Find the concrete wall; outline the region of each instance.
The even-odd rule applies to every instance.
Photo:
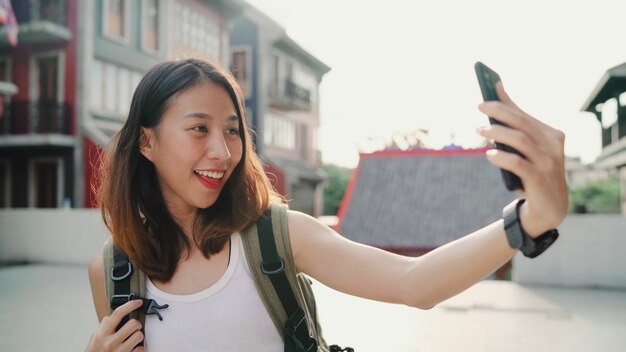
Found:
[[[98,252],[110,234],[101,219],[99,209],[8,209],[0,211],[0,262],[40,262],[62,264],[87,264]]]
[[[543,254],[535,259],[529,259],[520,254],[514,258],[512,278],[517,282],[527,284],[536,284],[583,287],[626,288],[626,218],[618,215],[569,215],[559,228],[560,236],[556,243]]]
[[[561,236],[557,242],[542,255],[532,260],[519,255],[514,258],[513,280],[520,283],[568,286],[626,288],[626,217],[615,215],[570,215],[559,228]],[[88,264],[101,248],[109,234],[101,219],[99,209],[8,209],[0,211],[0,262],[22,261],[67,264]]]

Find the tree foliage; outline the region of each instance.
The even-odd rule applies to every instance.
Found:
[[[620,186],[620,182],[619,177],[615,176],[603,180],[590,182],[582,186],[570,189],[570,213],[621,213]]]
[[[344,195],[346,189],[352,175],[352,170],[331,164],[323,164],[322,168],[326,174],[326,179],[323,185],[324,195],[324,208],[323,215],[337,215],[338,210]]]

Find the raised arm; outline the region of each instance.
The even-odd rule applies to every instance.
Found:
[[[497,269],[517,252],[508,245],[502,219],[477,231],[417,258],[400,256],[350,241],[307,215],[295,212],[289,212],[289,227],[296,264],[300,269],[328,286],[349,294],[381,301],[404,304],[420,308],[427,309],[465,290]],[[520,220],[524,230],[533,238],[559,225],[567,213],[568,199],[564,168],[564,134],[526,114],[513,103],[500,85],[496,86],[502,102],[488,102],[478,106],[481,111],[506,123],[511,127],[493,126],[479,131],[483,136],[514,147],[528,158],[524,159],[514,154],[494,150],[487,153],[488,160],[496,166],[512,171],[521,178],[525,188],[526,202],[520,207]]]

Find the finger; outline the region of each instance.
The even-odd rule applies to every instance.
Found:
[[[493,126],[486,127],[479,130],[479,134],[484,137],[493,140],[498,143],[505,144],[515,149],[521,153],[532,162],[536,162],[539,161],[543,154],[538,148],[542,144],[537,143],[532,137],[520,131],[505,126],[497,125],[491,125]]]
[[[521,110],[513,101],[505,90],[502,82],[497,82],[495,87],[498,98],[500,101],[506,104],[514,107],[520,110]]]
[[[109,319],[106,320],[107,324],[106,329],[110,332],[114,332],[116,328],[123,318],[129,314],[133,311],[141,307],[144,301],[140,300],[133,300],[126,303],[120,306],[114,310]]]
[[[140,331],[142,327],[140,322],[135,319],[131,319],[125,324],[120,329],[115,335],[115,339],[118,344],[121,344],[131,336],[137,331]]]
[[[495,166],[513,173],[519,177],[527,189],[528,187],[526,180],[531,177],[532,165],[529,161],[516,154],[494,149],[492,149],[487,151],[486,155],[489,162]]]
[[[540,125],[532,122],[527,114],[517,108],[498,101],[490,101],[479,104],[479,110],[490,117],[494,118],[500,122],[505,124],[512,128],[523,131],[533,136],[539,136],[543,135]]]
[[[504,103],[519,110],[533,123],[543,127],[550,127],[550,126],[535,118],[523,111],[510,97],[504,88],[502,82],[498,82],[496,85],[496,91],[500,100]]]
[[[144,347],[142,346],[138,346],[136,347],[131,351],[134,352],[144,352]]]
[[[141,331],[137,331],[131,335],[127,340],[122,343],[120,347],[120,351],[126,351],[131,352],[129,351],[134,351],[139,343],[144,340],[144,335]]]

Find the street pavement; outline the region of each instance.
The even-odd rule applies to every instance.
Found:
[[[624,351],[626,344],[626,291],[525,286],[511,282],[487,281],[479,283],[463,293],[427,311],[355,298],[332,290],[316,282],[313,286],[316,294],[325,335],[329,342],[352,347],[358,352],[377,351],[485,351],[581,352],[594,351]],[[23,265],[0,268],[0,351],[82,351],[97,323],[91,298],[86,266]]]

